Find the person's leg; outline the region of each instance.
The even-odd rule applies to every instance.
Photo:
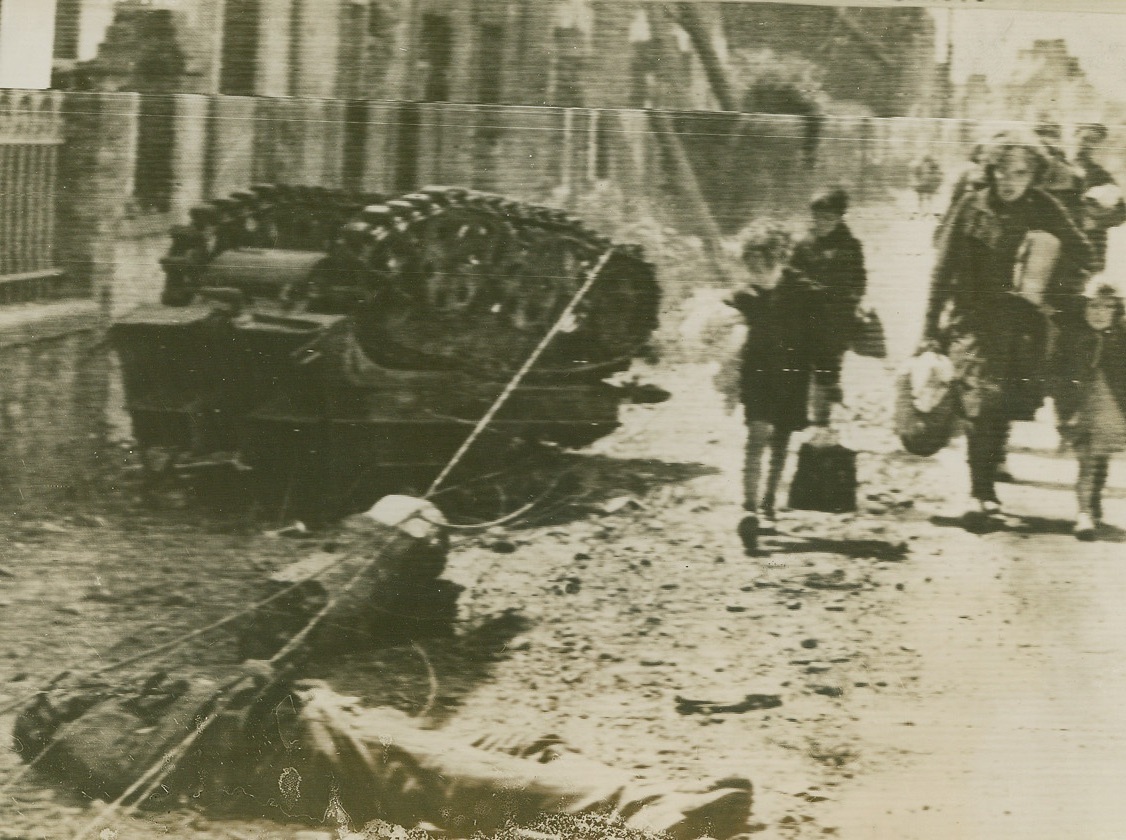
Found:
[[[456,741],[449,733],[421,729],[405,715],[388,709],[358,709],[353,700],[323,686],[301,692],[297,757],[284,750],[277,758],[283,765],[297,761],[302,783],[301,813],[324,814],[325,803],[336,800],[358,825],[376,817],[410,826],[419,821],[434,823],[460,836],[497,831],[510,822],[529,825],[551,814],[616,813],[632,828],[668,832],[673,838],[695,838],[710,831],[714,837],[728,837],[745,829],[753,795],[748,779],[727,779],[699,792],[681,792],[666,784],[638,786],[629,772],[605,765],[561,747],[550,738],[506,744],[504,738],[480,738],[476,743],[500,748],[485,750]]]
[[[789,429],[776,429],[772,437],[770,458],[765,490],[762,503],[762,511],[765,518],[773,520],[776,512],[776,496],[787,459],[790,440],[792,433]]]
[[[1095,463],[1093,487],[1091,506],[1091,515],[1096,525],[1100,523],[1103,517],[1102,502],[1102,495],[1108,479],[1109,469],[1109,456],[1099,456]]]
[[[1085,446],[1078,451],[1078,474],[1076,486],[1076,492],[1078,513],[1076,519],[1074,531],[1077,538],[1085,540],[1093,539],[1095,535],[1095,513],[1100,463],[1106,459],[1091,454]]]
[[[749,421],[745,451],[744,475],[744,510],[755,514],[758,510],[764,453],[771,440],[772,425],[759,421]]]
[[[770,440],[772,425],[761,421],[749,421],[745,453],[744,472],[744,509],[746,513],[740,521],[737,530],[745,551],[749,554],[756,551],[759,528],[759,494],[761,485],[763,456]]]
[[[1011,483],[1015,481],[1013,476],[1007,465],[1007,449],[1011,431],[1011,422],[1005,421],[1001,429],[997,454],[998,462],[995,472],[995,480],[998,482]]]
[[[813,378],[810,390],[809,411],[809,418],[812,425],[820,427],[827,427],[830,423],[833,404],[841,401],[840,384],[840,369],[824,368],[816,371]]]
[[[967,452],[971,483],[971,494],[975,500],[988,506],[996,505],[998,501],[995,490],[996,472],[1000,460],[1007,423],[1003,415],[983,409],[979,415],[971,424],[967,433]]]

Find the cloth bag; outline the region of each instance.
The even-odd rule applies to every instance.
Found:
[[[862,308],[857,312],[855,328],[849,347],[856,355],[873,358],[882,359],[887,357],[887,349],[885,332],[879,314],[872,308]]]
[[[927,457],[935,454],[948,444],[957,430],[958,418],[958,405],[955,387],[955,368],[948,357],[934,352],[926,352],[913,357],[898,377],[896,390],[895,429],[906,451],[917,456]]]
[[[799,451],[796,471],[790,487],[788,504],[791,509],[809,510],[833,513],[851,512],[857,510],[856,452],[838,443],[824,446],[804,442]]]

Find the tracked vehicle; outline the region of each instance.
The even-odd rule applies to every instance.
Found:
[[[615,245],[563,211],[459,188],[433,187],[392,199],[324,189],[262,185],[190,210],[190,224],[172,229],[161,304],[138,308],[115,322],[110,333],[120,359],[133,432],[150,468],[188,469],[224,463],[254,472],[266,486],[285,488],[335,504],[365,505],[382,493],[420,488],[440,470],[570,302],[596,265],[601,264],[597,280],[493,421],[461,473],[493,467],[515,441],[582,447],[616,429],[623,391],[604,381],[643,353],[657,322],[659,291],[653,269],[636,246]]]

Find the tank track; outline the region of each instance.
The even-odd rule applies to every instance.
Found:
[[[394,198],[379,194],[264,184],[191,209],[189,225],[173,228],[171,249],[162,261],[167,280],[162,300],[167,305],[188,305],[205,283],[206,267],[217,255],[232,249],[277,249],[324,252],[325,258],[306,287],[285,289],[280,302],[287,310],[347,314],[355,317],[357,339],[374,362],[397,369],[460,369],[482,378],[499,379],[512,374],[560,314],[593,266],[608,249],[615,249],[595,285],[537,367],[531,381],[595,381],[626,367],[644,348],[657,323],[660,294],[653,267],[637,245],[615,244],[563,210],[456,187],[430,187]]]

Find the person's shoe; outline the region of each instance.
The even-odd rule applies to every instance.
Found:
[[[995,481],[1002,483],[1015,483],[1016,479],[1006,465],[1003,464],[997,468],[995,475]]]
[[[758,530],[760,534],[772,535],[777,533],[777,525],[775,512],[773,508],[764,508],[760,514]]]
[[[1089,514],[1085,513],[1081,513],[1077,516],[1074,528],[1074,534],[1077,539],[1084,541],[1095,541],[1097,534],[1097,527],[1095,522]]]
[[[1000,502],[995,499],[979,500],[979,508],[980,512],[989,517],[997,517],[1001,516],[1003,512]]]
[[[758,517],[753,514],[748,514],[743,517],[738,526],[737,531],[743,545],[745,553],[749,555],[753,554],[757,549],[757,540],[759,528],[759,524]]]
[[[963,514],[963,522],[965,527],[972,531],[989,530],[997,527],[998,523],[1004,522],[1000,502],[994,499],[988,500],[974,499]]]

